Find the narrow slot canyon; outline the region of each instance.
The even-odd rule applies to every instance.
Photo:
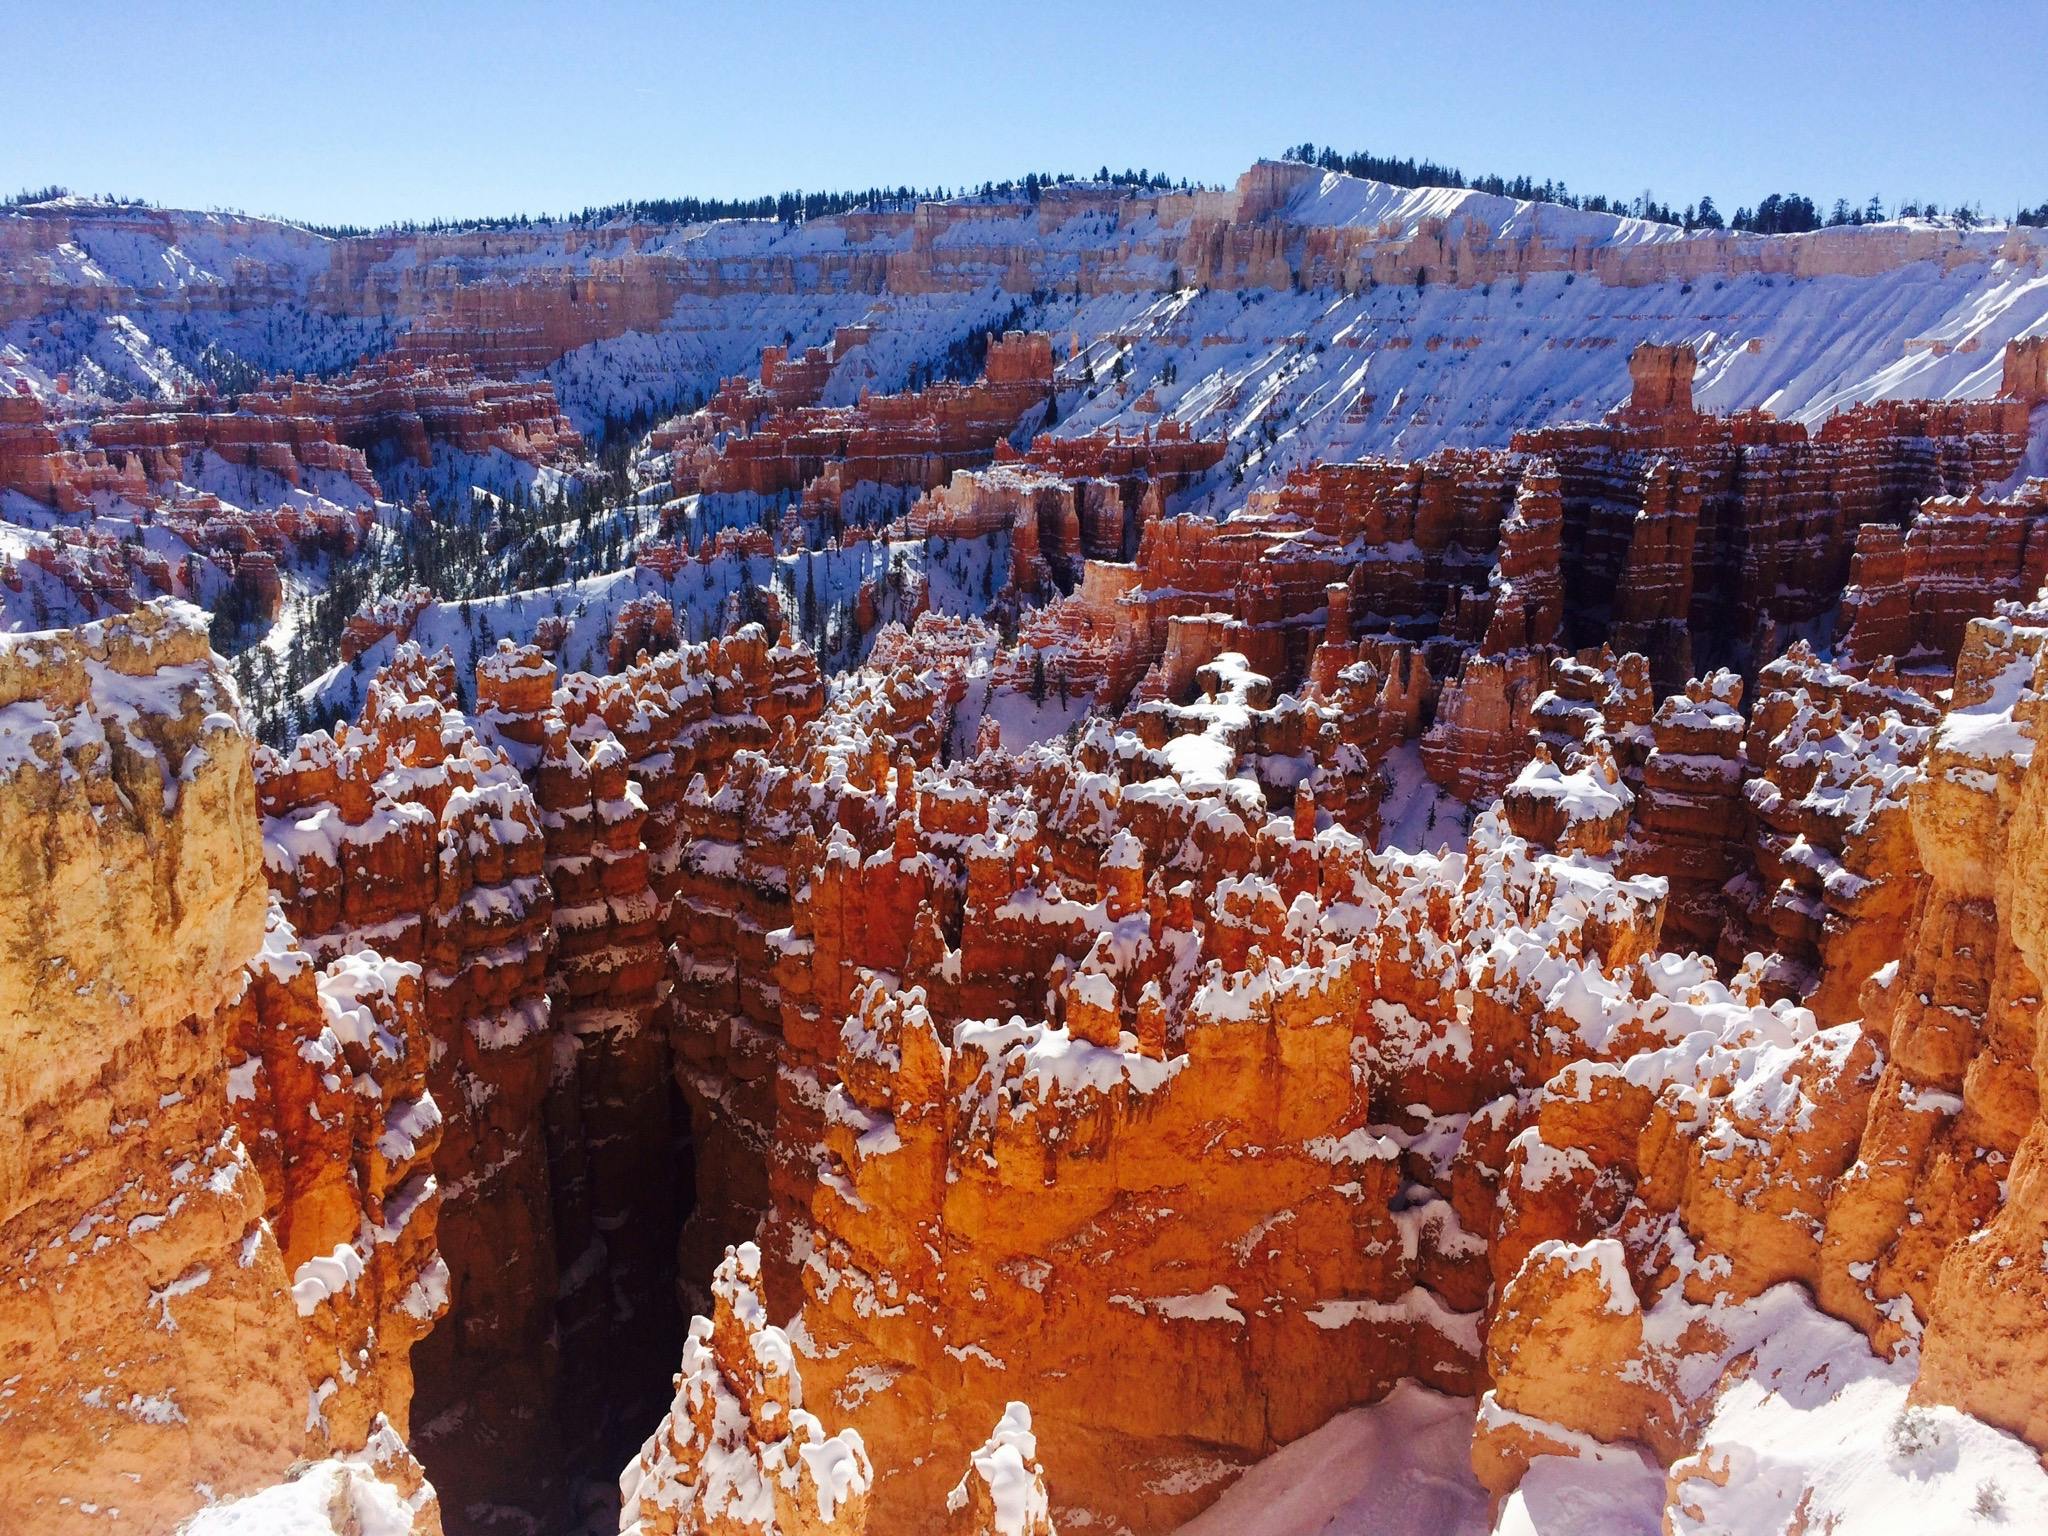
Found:
[[[624,1052],[585,1040],[555,1044],[558,1071],[545,1098],[546,1200],[513,1190],[452,1220],[454,1203],[444,1204],[440,1242],[452,1274],[450,1315],[414,1349],[414,1450],[440,1494],[443,1527],[452,1536],[617,1530],[618,1476],[667,1407],[687,1317],[708,1303],[710,1269],[678,1271],[678,1243],[694,1202],[688,1105],[669,1079],[667,1042],[649,1035]]]

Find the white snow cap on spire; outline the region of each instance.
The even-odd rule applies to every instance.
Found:
[[[977,1482],[985,1492],[982,1500],[989,1522],[981,1528],[993,1536],[1054,1536],[1042,1467],[1037,1462],[1036,1438],[1028,1405],[1011,1400],[985,1444],[971,1454],[969,1471],[948,1495],[948,1511],[957,1514],[969,1508]]]

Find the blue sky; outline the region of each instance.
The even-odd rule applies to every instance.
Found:
[[[2048,7],[2039,0],[1726,3],[1236,3],[760,4],[303,3],[251,0],[156,5],[0,3],[0,59],[8,60],[0,190],[38,184],[338,222],[564,210],[641,195],[723,195],[897,183],[952,186],[1039,171],[1145,166],[1200,180],[1229,181],[1251,160],[1305,139],[1629,195],[1646,189],[1677,206],[1709,191],[1726,211],[1778,189],[1831,199],[1979,200],[1993,216],[2048,200]]]

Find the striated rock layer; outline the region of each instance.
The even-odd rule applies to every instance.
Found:
[[[1285,161],[1259,161],[1229,189],[1181,191],[1082,183],[990,196],[867,207],[790,226],[773,219],[690,226],[633,221],[365,234],[334,239],[291,225],[244,217],[62,201],[9,209],[0,228],[0,323],[35,322],[62,311],[172,318],[238,316],[264,304],[328,321],[362,322],[355,333],[416,359],[456,353],[495,376],[530,373],[590,344],[662,326],[685,300],[843,294],[901,299],[975,293],[1157,294],[1163,286],[1282,292],[1304,287],[1357,293],[1378,285],[1475,288],[1560,273],[1622,288],[1740,278],[1880,277],[1907,267],[2038,261],[2038,248],[2024,229],[1968,231],[1919,221],[1767,238],[1728,230],[1692,232],[1473,192],[1395,188]],[[213,259],[171,280],[162,268],[110,272],[77,259],[94,245],[198,252]]]
[[[1118,564],[1088,552],[1071,595],[1032,612],[1021,629],[1026,645],[1074,690],[1115,708],[1133,697],[1181,696],[1195,666],[1228,649],[1286,685],[1307,677],[1314,648],[1340,610],[1329,594],[1343,588],[1341,640],[1416,647],[1425,662],[1423,759],[1433,778],[1464,800],[1497,794],[1517,770],[1550,663],[1563,647],[1610,646],[1646,656],[1655,688],[1676,693],[1699,670],[1725,663],[1750,676],[1799,636],[1819,630],[1839,600],[1851,660],[1952,650],[1962,624],[2001,598],[2030,596],[2036,489],[1987,502],[1979,491],[2014,474],[2028,439],[2028,404],[2015,396],[1979,403],[1888,401],[1844,411],[1816,431],[1754,411],[1718,418],[1691,407],[1692,349],[1645,346],[1633,358],[1635,395],[1600,424],[1518,432],[1508,450],[1443,450],[1413,463],[1377,460],[1304,468],[1220,522],[1186,518],[1144,523],[1133,561]],[[941,506],[973,507],[951,487]],[[1029,520],[1042,543],[1046,511]],[[1010,500],[1041,500],[1023,486]]]

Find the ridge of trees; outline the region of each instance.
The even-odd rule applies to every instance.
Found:
[[[394,221],[373,226],[286,220],[331,238],[520,230],[555,227],[588,228],[615,222],[683,224],[729,219],[774,220],[787,226],[853,211],[905,212],[926,200],[1038,201],[1047,190],[1085,182],[1153,191],[1196,190],[1200,184],[1147,169],[1113,171],[1105,164],[1091,177],[1041,172],[962,188],[886,186],[837,191],[791,190],[748,198],[663,197],[591,205],[568,215],[528,214]],[[1560,179],[1474,174],[1429,159],[1343,151],[1306,141],[1286,148],[1281,158],[1397,186],[1455,188],[1670,224],[1685,228],[1779,234],[1905,218],[1946,219],[1964,230],[1986,221],[1981,204],[1956,202],[1944,211],[1936,199],[1908,199],[1888,205],[1874,194],[1859,205],[1838,197],[1827,211],[1801,192],[1773,193],[1726,216],[1709,194],[1679,208],[1646,190],[1631,197],[1576,192]],[[70,188],[54,183],[0,197],[0,209],[20,208],[75,195]],[[2012,223],[2048,228],[2048,202],[2015,208]],[[102,194],[88,200],[116,208],[158,208],[162,205],[137,197]],[[214,212],[240,215],[239,209],[217,208]]]
[[[958,188],[915,188],[905,185],[841,191],[788,191],[749,198],[670,197],[632,200],[590,206],[568,215],[515,215],[397,222],[376,226],[309,224],[304,227],[333,237],[561,227],[586,228],[616,222],[685,224],[727,219],[774,220],[791,226],[816,218],[857,211],[908,212],[920,202],[967,198],[997,201],[1027,200],[1035,204],[1047,189],[1088,181],[1151,190],[1192,189],[1192,183],[1147,169],[1112,171],[1105,165],[1090,179],[1069,172],[1041,173]]]
[[[1486,174],[1468,177],[1459,169],[1425,159],[1377,155],[1369,152],[1340,153],[1331,147],[1305,142],[1288,148],[1282,158],[1402,187],[1449,187],[1526,200],[1547,202],[1592,212],[1646,219],[1691,230],[1728,228],[1747,233],[1770,234],[1800,233],[1827,227],[1883,222],[1887,218],[1946,218],[1965,230],[1985,221],[1981,205],[1958,202],[1944,213],[1935,200],[1900,202],[1888,212],[1876,194],[1860,205],[1839,197],[1825,214],[1812,198],[1798,193],[1772,193],[1752,208],[1744,205],[1725,217],[1710,195],[1677,209],[1646,191],[1629,198],[1576,193],[1560,180]],[[2017,210],[2014,223],[2048,226],[2048,202],[2036,208]]]

